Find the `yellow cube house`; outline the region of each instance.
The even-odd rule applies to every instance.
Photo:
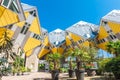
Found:
[[[42,39],[42,44],[40,45],[41,47],[41,49],[39,53],[38,54],[38,58],[40,59],[44,59],[46,55],[50,52],[50,45],[49,40],[48,33],[46,29],[42,28],[42,34],[43,36],[42,37],[43,41]]]
[[[99,33],[96,39],[98,41],[96,43],[98,47],[104,50],[106,50],[106,46],[109,41],[115,41],[120,39],[120,10],[114,10],[112,11],[103,17],[102,18],[101,20]]]
[[[87,22],[81,21],[79,21],[79,22],[66,29],[66,44],[68,47],[72,49],[76,47],[81,48],[79,47],[84,46],[88,47],[90,42],[88,41],[91,40],[95,40],[93,39],[97,36],[98,30],[98,26]]]
[[[60,29],[57,29],[49,33],[49,40],[51,45],[51,49],[52,53],[57,53],[55,52],[62,54],[64,53],[65,47],[65,31],[64,31]]]
[[[25,20],[25,18],[23,10],[20,2],[18,1],[20,0],[1,0],[0,9],[0,27],[9,26],[10,24],[10,26],[14,24],[15,23]]]

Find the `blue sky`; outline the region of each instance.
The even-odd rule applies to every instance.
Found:
[[[75,23],[81,20],[85,21],[99,25],[100,19],[109,12],[114,9],[120,9],[120,0],[22,0],[20,1],[37,7],[38,9],[38,10],[40,21],[41,26],[47,29],[49,32],[58,28],[65,30],[68,26],[69,27]]]

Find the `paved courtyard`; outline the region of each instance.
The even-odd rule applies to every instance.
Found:
[[[50,73],[42,72],[34,72],[36,73],[31,73],[23,75],[17,76],[4,76],[3,75],[2,80],[51,80],[51,74]],[[60,73],[59,77],[60,79],[58,80],[75,80],[77,79],[73,78],[72,79],[68,77],[68,74],[66,73]],[[85,80],[103,80],[105,79],[100,79],[100,76],[96,76],[94,77],[85,77]],[[90,79],[92,78],[98,78],[96,79]]]

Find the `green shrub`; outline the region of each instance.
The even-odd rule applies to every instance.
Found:
[[[100,72],[101,73],[106,71],[105,66],[111,59],[112,58],[105,58],[107,59],[98,60],[98,72]]]
[[[114,76],[115,76],[116,80],[120,80],[120,57],[116,57],[118,58],[114,58],[109,61],[105,66],[106,71],[109,72],[113,72]]]
[[[45,68],[45,64],[39,64],[38,67],[39,65],[39,70],[44,70]]]
[[[114,58],[109,61],[105,66],[105,68],[107,72],[120,73],[120,57],[116,57],[118,58]]]
[[[50,71],[54,69],[54,66],[52,62],[50,62],[49,67]]]
[[[24,67],[20,67],[20,71],[23,73],[27,71],[28,70]]]
[[[64,73],[68,71],[68,69],[66,68],[60,68],[60,72]]]
[[[0,76],[7,75],[10,73],[11,73],[12,68],[11,70],[11,64],[10,66],[6,58],[0,58]]]

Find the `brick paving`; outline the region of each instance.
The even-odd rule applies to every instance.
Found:
[[[3,75],[2,80],[51,80],[51,74],[50,73],[42,72],[37,72],[33,73],[30,73],[18,76],[4,76]],[[77,80],[74,78],[69,78],[67,73],[60,73],[59,78],[59,80]],[[100,76],[95,76],[93,77],[85,77],[85,80],[103,80],[105,79],[100,79]],[[99,78],[97,79],[90,79],[92,78]]]

